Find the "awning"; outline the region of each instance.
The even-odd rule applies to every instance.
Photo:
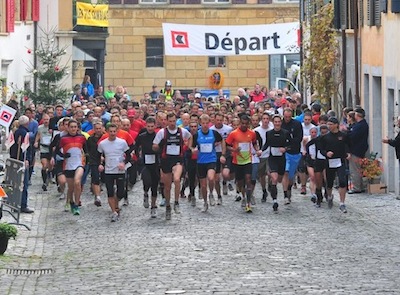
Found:
[[[73,46],[72,54],[73,60],[74,61],[96,61],[96,58],[95,58],[89,54],[82,50],[76,46]]]

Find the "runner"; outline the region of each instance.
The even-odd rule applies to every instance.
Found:
[[[38,132],[35,139],[34,148],[40,148],[40,156],[42,167],[41,174],[43,183],[42,187],[43,191],[47,191],[48,182],[50,178],[50,171],[52,170],[52,166],[50,162],[51,158],[51,154],[49,148],[52,138],[52,134],[49,128],[49,124],[50,118],[47,114],[43,114],[42,119],[42,124],[38,128]]]
[[[98,152],[102,154],[105,160],[98,167],[99,171],[105,173],[105,182],[108,198],[108,202],[112,212],[111,222],[115,222],[119,220],[119,216],[120,212],[118,204],[121,199],[125,197],[125,164],[129,162],[130,158],[130,154],[128,145],[125,140],[118,138],[117,137],[118,126],[112,123],[108,125],[107,131],[108,133],[108,138],[102,141],[98,145]],[[114,191],[114,184],[117,188],[117,192]]]
[[[68,134],[61,137],[59,146],[62,150],[64,161],[63,165],[65,177],[67,178],[67,183],[68,187],[67,194],[67,200],[71,205],[71,212],[75,215],[80,215],[80,211],[79,206],[81,203],[80,197],[82,192],[81,181],[84,172],[86,147],[86,140],[84,136],[78,132],[78,122],[74,120],[70,120],[68,123]]]
[[[166,219],[171,220],[171,208],[170,204],[171,188],[172,180],[174,183],[175,195],[174,210],[176,214],[180,213],[179,201],[180,191],[180,185],[183,168],[184,141],[189,139],[191,136],[190,132],[185,129],[179,128],[176,127],[176,115],[173,113],[168,113],[167,118],[168,126],[158,131],[153,142],[153,150],[157,152],[161,149],[161,179],[164,186],[164,194],[166,201]]]
[[[207,212],[208,208],[207,193],[207,180],[210,194],[209,197],[210,206],[215,206],[215,199],[213,195],[217,162],[217,158],[216,145],[221,145],[221,152],[219,164],[224,164],[225,162],[226,149],[225,142],[222,137],[217,131],[209,129],[210,118],[206,113],[200,116],[201,129],[189,140],[189,145],[191,148],[192,153],[197,153],[197,174],[200,181],[201,191],[204,202],[202,212]],[[218,200],[218,204],[222,204],[222,200]],[[223,199],[219,194],[218,199]]]

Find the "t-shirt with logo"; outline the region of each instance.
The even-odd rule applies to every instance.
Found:
[[[252,163],[251,151],[251,147],[256,141],[256,135],[254,131],[247,129],[244,133],[239,127],[229,134],[226,140],[226,143],[236,149],[240,147],[240,152],[232,152],[232,164],[243,165]]]
[[[209,129],[217,131],[220,135],[221,135],[223,139],[226,139],[230,133],[231,133],[233,129],[232,127],[225,124],[223,124],[221,128],[218,128],[214,125]],[[222,151],[222,147],[221,145],[217,145],[215,148],[217,153],[221,153]]]
[[[194,135],[193,140],[198,149],[197,160],[197,164],[203,164],[214,163],[217,161],[216,146],[215,144],[222,141],[222,137],[217,131],[209,129],[205,135],[201,129]]]

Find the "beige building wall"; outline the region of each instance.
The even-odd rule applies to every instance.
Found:
[[[171,80],[174,88],[185,89],[191,89],[195,87],[202,89],[208,89],[208,79],[215,67],[208,67],[208,57],[204,56],[194,57],[164,56],[164,68],[146,68],[146,37],[162,37],[162,23],[166,22],[188,24],[227,25],[240,25],[263,24],[298,21],[298,4],[284,5],[273,5],[250,4],[245,6],[234,6],[222,9],[211,7],[184,5],[186,7],[169,5],[168,9],[158,8],[145,8],[137,6],[125,6],[121,8],[110,6],[110,18],[109,37],[107,41],[107,54],[105,68],[105,84],[124,85],[128,87],[130,93],[138,100],[146,92],[150,91],[153,84],[163,87],[166,80]],[[219,68],[224,76],[223,89],[228,89],[235,94],[238,87],[252,87],[257,82],[268,87],[269,72],[268,56],[233,56],[227,58],[226,67]]]

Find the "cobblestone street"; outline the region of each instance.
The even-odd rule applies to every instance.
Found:
[[[186,198],[181,201],[181,215],[172,214],[172,221],[165,221],[165,208],[159,207],[157,219],[150,219],[150,209],[143,208],[141,181],[129,194],[131,204],[123,209],[120,222],[110,223],[110,211],[103,191],[103,206],[98,208],[93,203],[93,198],[86,186],[80,217],[63,211],[64,202],[56,198],[56,186],[51,184],[49,192],[42,192],[38,172],[29,191],[29,206],[35,209],[35,214],[22,216],[22,221],[33,229],[29,232],[21,226],[16,240],[10,240],[9,247],[4,257],[0,257],[0,294],[163,294],[168,293],[207,294],[375,294],[382,292],[396,294],[400,288],[400,258],[399,254],[400,232],[398,225],[400,202],[392,195],[372,195],[363,194],[348,196],[348,214],[339,212],[337,198],[332,210],[327,209],[326,203],[319,209],[315,208],[308,198],[299,194],[300,190],[294,190],[293,203],[285,207],[281,197],[278,215],[273,213],[271,197],[266,203],[260,203],[261,193],[258,183],[256,188],[257,203],[252,214],[246,214],[235,199],[233,192],[224,197],[224,205],[212,207],[205,214],[200,212],[201,203],[198,199],[196,208],[191,207]],[[2,221],[11,220],[5,215]]]

